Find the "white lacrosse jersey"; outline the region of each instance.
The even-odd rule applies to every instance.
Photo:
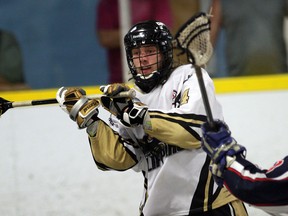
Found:
[[[220,188],[214,183],[213,178],[209,170],[210,159],[201,148],[201,124],[207,120],[206,114],[195,70],[191,64],[187,64],[179,67],[174,70],[165,84],[158,86],[149,93],[144,93],[135,87],[136,92],[136,98],[149,107],[149,114],[151,122],[151,128],[144,130],[142,126],[134,128],[125,127],[116,119],[112,117],[105,121],[107,123],[100,122],[98,126],[96,137],[90,137],[90,140],[93,156],[98,167],[103,170],[124,170],[132,168],[136,171],[144,173],[144,188],[143,197],[140,206],[140,215],[146,216],[193,215],[193,213],[202,213],[222,206],[237,199],[225,189]],[[162,158],[144,154],[142,150],[135,145],[146,134],[166,144]],[[222,109],[215,96],[214,85],[206,70],[202,69],[203,77],[210,105],[214,119],[223,119]],[[107,157],[108,153],[110,156],[108,161]]]

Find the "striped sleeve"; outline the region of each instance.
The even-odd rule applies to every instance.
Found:
[[[112,169],[114,170],[123,171],[131,168],[137,163],[137,159],[134,153],[127,148],[124,144],[124,140],[107,125],[103,121],[99,121],[97,129],[96,137],[90,137],[89,135],[89,140],[93,158],[95,162],[99,169],[104,170],[108,170]],[[129,142],[126,139],[125,142]]]
[[[224,172],[224,183],[228,190],[234,195],[243,201],[253,205],[260,206],[288,205],[288,157],[278,161],[268,170],[259,168],[239,155],[229,168]]]
[[[149,111],[150,118],[152,127],[150,129],[146,129],[145,132],[151,136],[156,138],[168,144],[177,146],[183,148],[187,149],[196,148],[201,148],[201,141],[200,143],[201,138],[199,134],[199,129],[201,125],[207,118],[203,115],[187,114],[169,113],[165,113],[158,111]]]

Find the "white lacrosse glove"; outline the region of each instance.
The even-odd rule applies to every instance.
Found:
[[[62,87],[57,91],[56,96],[56,98],[61,108],[67,113],[68,113],[71,119],[76,122],[79,128],[82,129],[87,127],[97,120],[99,120],[97,116],[99,112],[98,108],[100,104],[99,100],[95,99],[88,99],[85,95],[87,94],[86,93],[83,89],[79,88],[68,88]]]

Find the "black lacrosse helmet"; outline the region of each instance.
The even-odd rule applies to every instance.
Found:
[[[160,84],[165,83],[171,72],[172,68],[173,61],[172,36],[169,30],[166,25],[161,22],[154,20],[150,20],[138,23],[133,26],[124,37],[124,42],[126,53],[127,60],[129,68],[131,72],[136,85],[143,91],[147,93],[151,91],[155,87]],[[160,52],[162,56],[161,62],[157,62],[158,68],[153,74],[147,77],[137,74],[136,68],[133,62],[132,49],[139,47],[144,45],[156,45]]]

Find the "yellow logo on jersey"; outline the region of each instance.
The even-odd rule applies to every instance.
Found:
[[[183,94],[180,101],[180,106],[184,104],[188,103],[189,99],[188,92],[189,94],[189,89],[186,89]]]

